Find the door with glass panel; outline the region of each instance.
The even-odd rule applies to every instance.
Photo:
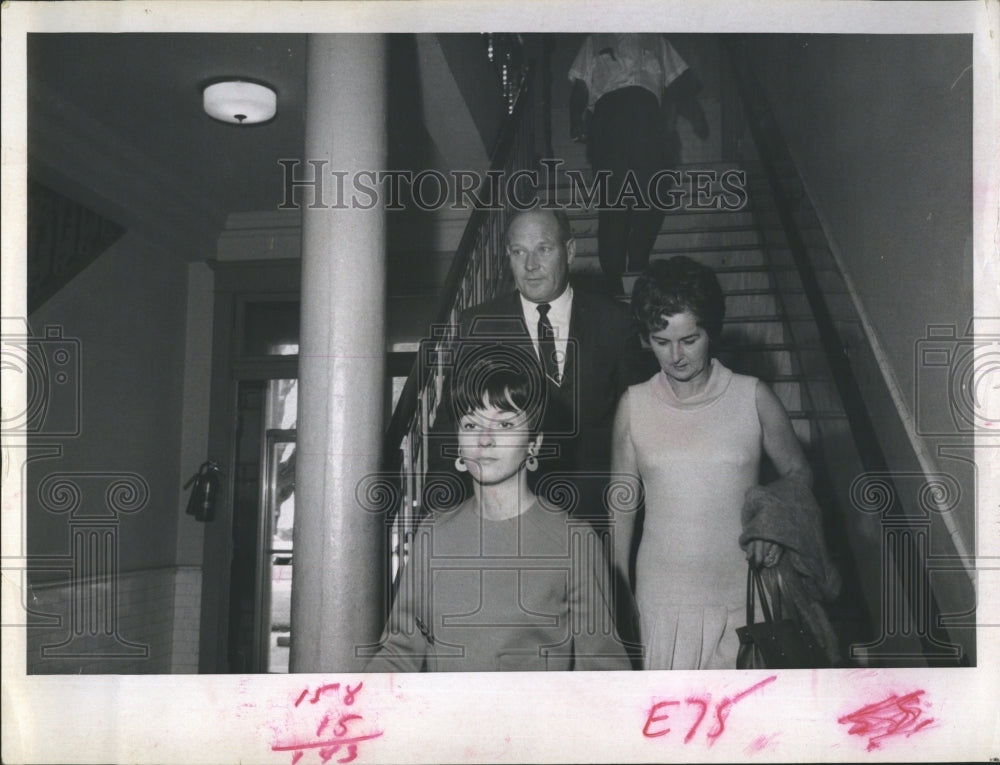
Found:
[[[294,551],[292,545],[295,493],[295,446],[299,332],[298,263],[216,263],[212,386],[207,457],[220,462],[225,476],[215,519],[204,525],[200,658],[200,672],[287,672],[291,636],[291,585]]]
[[[291,603],[293,554],[292,537],[295,509],[295,396],[297,384],[295,380],[270,380],[274,389],[271,393],[271,400],[279,403],[270,423],[280,426],[266,428],[262,460],[264,481],[262,487],[258,553],[256,610],[254,619],[257,629],[255,652],[257,672],[288,672],[291,634]]]

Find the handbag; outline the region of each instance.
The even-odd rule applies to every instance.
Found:
[[[737,669],[787,669],[829,667],[829,662],[817,642],[793,620],[775,618],[781,615],[780,590],[778,586],[773,602],[769,605],[759,570],[750,565],[748,569],[746,603],[746,626],[737,629],[740,645],[737,657]],[[764,621],[756,623],[755,591],[759,595]]]

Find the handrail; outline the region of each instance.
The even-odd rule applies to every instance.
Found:
[[[447,275],[433,326],[446,325],[456,317],[456,302],[471,259],[473,255],[482,223],[493,211],[487,208],[476,208],[472,212],[464,230]],[[384,469],[395,469],[399,464],[393,464],[391,452],[397,449],[409,423],[415,413],[418,402],[416,391],[419,375],[419,358],[412,367],[386,430],[384,444],[383,465]],[[517,138],[523,113],[526,109],[526,92],[528,88],[528,77],[525,76],[519,88],[514,111],[506,121],[496,145],[489,171],[503,170]],[[464,304],[461,309],[469,306]]]
[[[794,217],[793,204],[781,181],[777,168],[777,152],[787,153],[787,148],[768,108],[759,83],[746,64],[742,51],[737,48],[738,43],[730,41],[728,45],[732,67],[757,152],[775,201],[776,209],[818,331],[819,340],[844,407],[859,457],[867,472],[887,472],[887,461],[877,440],[877,435],[859,386],[851,367],[811,261],[800,229]]]
[[[882,512],[897,519],[906,517],[873,421],[837,330],[793,210],[794,204],[781,179],[777,165],[783,159],[794,165],[787,145],[773,117],[759,81],[751,70],[741,41],[730,39],[725,42],[741,99],[761,166],[765,173],[787,243],[818,333],[819,342],[844,409],[857,456],[865,473],[876,474],[892,487],[888,494],[889,506]],[[918,630],[917,635],[929,658],[935,655],[936,642],[930,633]],[[911,607],[918,608],[916,588],[906,583]],[[932,614],[940,614],[935,594],[931,590],[928,595]],[[957,663],[968,664],[964,654]],[[897,566],[904,564],[897,559]]]
[[[494,297],[511,281],[502,241],[509,210],[505,200],[490,198],[487,206],[473,208],[447,275],[429,340],[424,341],[407,378],[385,433],[382,457],[383,475],[396,473],[400,488],[385,519],[387,528],[395,529],[401,544],[409,538],[422,507],[427,463],[426,445],[427,433],[434,420],[441,395],[446,368],[442,362],[424,364],[423,354],[447,349],[455,339],[460,315],[465,309]],[[516,170],[528,169],[534,162],[529,66],[518,71],[512,111],[506,120],[494,148],[485,186],[492,174],[501,173],[509,179]]]

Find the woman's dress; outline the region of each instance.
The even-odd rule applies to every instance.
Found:
[[[630,432],[645,493],[645,518],[636,566],[636,593],[647,669],[734,669],[739,642],[735,630],[745,622],[746,560],[738,542],[741,531],[741,510],[746,490],[757,483],[761,448],[761,429],[756,407],[757,379],[733,373],[715,359],[706,389],[694,397],[678,400],[663,373],[629,389]]]
[[[367,663],[366,672],[432,671],[630,670],[630,662],[624,646],[615,633],[610,599],[611,583],[601,541],[587,521],[573,521],[565,511],[534,502],[519,515],[493,521],[481,515],[473,497],[455,509],[434,514],[422,522],[415,533],[394,602],[377,654]]]

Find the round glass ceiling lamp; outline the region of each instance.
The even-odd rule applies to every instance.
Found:
[[[273,118],[276,112],[276,92],[267,86],[252,82],[236,80],[218,82],[207,86],[203,92],[203,105],[207,114],[213,118],[228,123],[245,125],[265,122]]]

